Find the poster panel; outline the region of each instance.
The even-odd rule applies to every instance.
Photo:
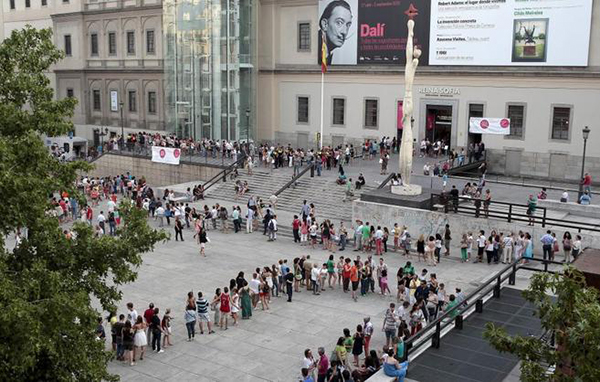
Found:
[[[429,0],[319,0],[319,28],[317,28],[318,50],[317,63],[321,63],[321,48],[322,38],[326,40],[328,55],[327,59],[328,65],[368,65],[379,64],[404,65],[406,59],[405,54],[407,31],[407,22],[410,16],[415,18],[415,46],[422,50],[420,65],[427,65],[429,56],[430,8]]]
[[[506,135],[510,134],[510,119],[506,118],[477,118],[471,117],[469,120],[469,133],[485,134]]]
[[[153,162],[169,164],[175,165],[179,165],[181,153],[179,148],[172,148],[157,146],[152,146],[152,160]]]
[[[462,1],[432,0],[431,7],[430,55],[429,60],[430,65],[520,66],[526,65],[541,66],[587,66],[589,50],[592,7],[592,0],[468,0]]]

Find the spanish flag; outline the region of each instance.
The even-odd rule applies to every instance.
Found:
[[[322,34],[322,38],[321,57],[321,61],[322,73],[326,73],[327,71],[327,63],[328,51],[326,43],[326,39],[324,34]]]

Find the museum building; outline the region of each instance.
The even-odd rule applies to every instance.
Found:
[[[575,39],[576,32],[570,26],[562,35],[558,28],[563,26],[552,17],[562,14],[562,9],[545,19],[547,52],[546,62],[509,62],[502,62],[502,57],[494,60],[495,50],[501,43],[487,44],[482,52],[473,54],[473,60],[486,63],[481,65],[432,65],[432,46],[429,53],[430,64],[418,66],[414,83],[414,135],[418,143],[424,136],[431,140],[444,139],[451,147],[459,150],[472,142],[484,141],[492,172],[514,176],[526,176],[557,179],[579,179],[584,141],[582,131],[586,125],[591,130],[587,144],[586,170],[593,174],[600,174],[600,3],[589,1],[565,1],[573,6],[588,5],[582,7],[579,22],[589,27],[580,31],[581,38]],[[259,138],[305,147],[313,145],[320,130],[321,109],[321,68],[317,61],[319,46],[319,23],[322,6],[318,1],[264,1],[260,1],[258,42],[257,133]],[[330,65],[324,77],[323,142],[334,145],[359,144],[366,139],[401,136],[401,110],[404,93],[404,64],[368,63],[360,62],[356,64]],[[469,134],[470,117],[511,118],[510,135]],[[371,21],[370,25],[376,25],[373,15],[359,16],[355,35],[363,35],[362,26]],[[406,36],[406,17],[399,22],[402,26],[401,38]],[[411,2],[400,1],[401,12]],[[514,22],[508,21],[508,36]],[[418,28],[420,15],[414,18]],[[553,36],[561,40],[554,45]]]

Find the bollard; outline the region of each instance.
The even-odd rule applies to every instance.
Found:
[[[482,313],[483,311],[483,301],[484,300],[480,299],[476,301],[476,306],[475,311],[478,313]]]

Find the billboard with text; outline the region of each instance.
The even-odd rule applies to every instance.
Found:
[[[331,0],[319,0],[318,63],[321,59],[321,44],[324,37],[327,47],[327,60],[329,65],[404,65],[407,30],[406,21],[412,16],[415,21],[415,45],[422,50],[420,65],[533,66],[587,66],[589,49],[592,7],[593,0]]]

